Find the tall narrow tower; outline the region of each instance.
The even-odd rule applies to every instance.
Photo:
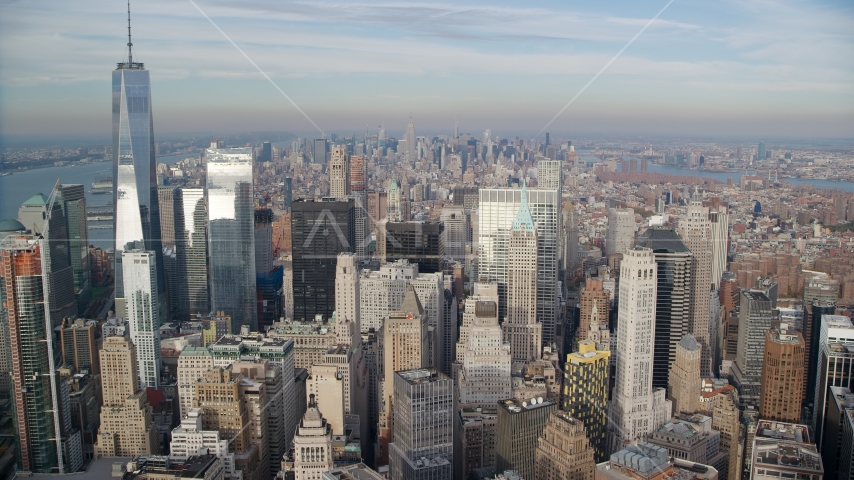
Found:
[[[537,231],[528,205],[526,187],[523,182],[520,207],[511,228],[508,261],[507,314],[503,327],[505,339],[510,343],[512,357],[516,359],[535,360],[540,358],[542,339],[542,324],[537,322],[537,281],[538,265],[537,256],[538,242]]]
[[[45,262],[46,253],[43,239],[38,236],[23,235],[18,237],[8,236],[0,241],[0,316],[8,331],[8,345],[10,353],[10,371],[2,373],[11,377],[12,406],[15,410],[15,434],[19,453],[18,470],[36,473],[66,473],[63,469],[59,415],[56,408],[57,398],[54,361],[50,331],[48,280],[49,272],[49,262]]]
[[[115,297],[119,304],[124,297],[121,269],[121,253],[127,244],[133,242],[145,242],[145,249],[156,253],[158,266],[162,266],[162,255],[156,173],[155,147],[153,133],[153,121],[149,74],[142,63],[133,61],[130,21],[130,8],[128,3],[128,48],[126,61],[118,63],[112,75],[113,173],[114,220],[116,271]],[[158,267],[157,276],[158,291],[162,291],[165,285],[162,267]],[[119,311],[123,310],[120,304],[116,306]]]
[[[653,391],[653,352],[655,329],[657,267],[653,251],[648,248],[635,247],[624,252],[620,275],[616,367],[616,384],[609,419],[611,451],[620,450],[628,444],[637,442],[670,418],[671,402],[663,400],[663,389]]]
[[[209,148],[206,152],[207,167],[208,229],[211,309],[215,311],[222,311],[232,316],[234,330],[247,323],[252,331],[257,331],[257,321],[253,184],[253,164],[251,148]]]
[[[342,199],[350,194],[350,157],[343,146],[332,147],[329,168],[330,196],[338,199]]]
[[[692,333],[701,347],[701,375],[712,375],[712,355],[715,339],[711,335],[710,326],[715,327],[710,322],[710,291],[714,282],[712,278],[713,254],[713,248],[714,244],[709,216],[709,208],[702,205],[702,198],[695,188],[685,218],[679,220],[679,233],[685,244],[692,253],[690,297],[691,313],[688,324],[688,333]]]

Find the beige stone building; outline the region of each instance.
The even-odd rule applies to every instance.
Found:
[[[520,206],[512,226],[509,241],[507,293],[506,292],[507,315],[502,326],[504,337],[510,344],[512,358],[522,360],[537,360],[541,358],[542,340],[542,324],[537,321],[538,235],[527,200],[527,191],[523,184]]]
[[[803,395],[802,385],[804,380],[805,346],[802,334],[787,324],[782,324],[778,327],[770,329],[765,332],[765,346],[759,409],[759,414],[761,419],[789,422],[796,422],[800,420]]]
[[[94,447],[94,456],[99,457],[129,457],[156,454],[160,451],[157,432],[153,423],[151,407],[148,403],[146,392],[138,387],[138,365],[135,346],[127,337],[119,336],[105,337],[103,346],[99,354],[102,371],[102,405],[97,442]]]
[[[700,399],[701,381],[700,374],[701,348],[692,334],[685,334],[678,343],[676,349],[676,360],[671,366],[668,385],[674,415],[680,413],[695,413],[701,410]]]
[[[560,410],[552,411],[543,433],[539,438],[536,450],[535,467],[535,478],[542,480],[592,480],[595,467],[594,456],[594,451],[587,438],[583,423]]]

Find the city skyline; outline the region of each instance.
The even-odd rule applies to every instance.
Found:
[[[614,57],[667,2],[632,5],[621,2],[568,7],[544,1],[526,8],[470,2],[466,5],[420,4],[407,8],[397,3],[351,4],[310,3],[241,5],[196,3],[132,5],[136,57],[152,71],[159,134],[194,129],[224,131],[263,129],[307,132],[315,129],[200,13],[200,9],[324,131],[374,129],[380,124],[403,130],[410,112],[417,131],[448,129],[456,119],[466,131],[507,130],[536,133],[604,66],[610,65],[550,127],[552,131],[695,134],[850,136],[854,66],[844,60],[854,43],[851,34],[852,8],[840,2],[806,5],[770,0],[745,6],[733,3],[712,7],[692,2],[673,2],[623,53]],[[25,3],[2,6],[1,136],[34,134],[92,135],[108,130],[103,67],[122,61],[126,12],[115,5],[54,6],[48,16]]]

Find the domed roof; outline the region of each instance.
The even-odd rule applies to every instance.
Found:
[[[22,223],[15,219],[9,219],[0,221],[0,232],[14,232],[25,231],[26,229]]]

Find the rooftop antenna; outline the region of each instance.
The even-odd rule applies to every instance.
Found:
[[[133,63],[132,58],[132,52],[131,29],[130,6],[130,0],[126,3],[128,4],[128,45],[127,43],[128,49],[128,63],[131,64]]]

